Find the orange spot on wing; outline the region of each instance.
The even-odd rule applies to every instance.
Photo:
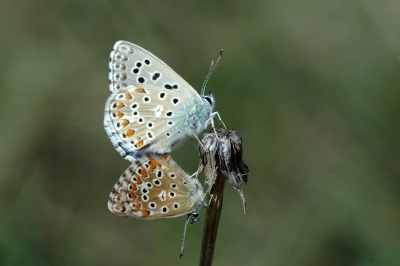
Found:
[[[122,108],[126,106],[122,103],[118,103],[117,105],[117,109],[121,109]]]
[[[150,215],[150,211],[146,210],[142,210],[141,212],[144,218],[145,217],[146,217]]]
[[[146,93],[146,91],[142,88],[136,88],[135,91],[137,93]]]
[[[123,113],[119,111],[118,113],[117,111],[117,116],[120,118],[125,115],[123,114],[125,113]]]
[[[124,119],[121,123],[124,129],[129,123],[129,120]]]
[[[137,189],[136,185],[132,184],[129,186],[131,186],[130,189],[132,191],[136,191]]]
[[[140,174],[141,174],[143,178],[147,178],[148,176],[148,175],[147,171],[143,168],[142,167]]]
[[[136,183],[139,184],[141,184],[143,181],[142,182],[141,178],[137,177],[136,179]]]
[[[139,210],[141,206],[141,204],[140,203],[136,203],[133,207],[134,210]]]
[[[136,144],[137,148],[139,148],[143,147],[144,143],[143,144],[143,140],[141,140]]]
[[[129,193],[127,194],[129,199],[132,200],[134,200],[138,197],[133,193]]]
[[[132,137],[135,133],[135,131],[131,129],[130,129],[126,131],[125,134],[128,138]]]
[[[166,153],[162,155],[162,157],[165,161],[169,156],[169,155],[170,154]]]
[[[153,172],[156,167],[161,167],[161,164],[158,162],[154,160],[150,160],[150,166],[149,171],[152,172]]]
[[[130,100],[133,98],[132,95],[128,94],[130,93],[125,93],[124,97],[125,95],[125,99]]]

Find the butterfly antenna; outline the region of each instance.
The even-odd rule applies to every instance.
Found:
[[[191,213],[187,218],[185,223],[184,228],[182,240],[181,244],[180,259],[182,258],[184,251],[184,245],[186,234],[187,227],[189,222],[192,217]]]
[[[204,96],[205,89],[208,81],[212,73],[215,69],[222,56],[224,49],[221,49],[219,56],[217,60],[214,65],[214,60],[212,60],[210,69],[203,83],[201,91],[201,96]]]

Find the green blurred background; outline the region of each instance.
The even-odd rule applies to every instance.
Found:
[[[129,165],[114,149],[103,128],[103,108],[108,95],[108,56],[116,40],[125,40],[138,44],[158,56],[199,91],[212,59],[216,59],[221,48],[226,50],[207,87],[216,97],[218,111],[229,129],[235,129],[243,139],[244,159],[250,168],[249,184],[243,186],[249,212],[244,216],[240,199],[232,187],[226,185],[224,206],[214,259],[214,265],[400,265],[400,119],[400,2],[396,0],[374,1],[370,0],[348,1],[309,0],[257,1],[20,1],[2,0],[0,4],[0,113],[1,124],[0,229],[0,265],[198,265],[204,217],[199,223],[189,226],[184,257],[179,261],[180,242],[185,218],[150,221],[122,219],[107,210],[108,195],[120,175]],[[189,174],[197,170],[198,156],[191,140],[173,152],[173,157]]]

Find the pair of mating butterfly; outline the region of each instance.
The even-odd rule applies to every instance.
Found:
[[[204,205],[204,194],[202,186],[196,177],[191,177],[180,168],[168,155],[176,144],[188,136],[196,136],[207,127],[217,113],[212,111],[216,103],[212,95],[204,95],[204,85],[200,95],[183,79],[162,61],[146,50],[134,44],[124,41],[120,41],[115,44],[110,56],[109,69],[109,87],[112,93],[106,102],[104,123],[105,129],[116,150],[126,159],[132,162],[131,166],[123,173],[110,196],[108,207],[110,211],[121,216],[143,219],[173,218],[187,214],[195,223],[199,218],[199,213]]]

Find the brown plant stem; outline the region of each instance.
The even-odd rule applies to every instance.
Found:
[[[202,245],[199,266],[208,266],[212,265],[212,263],[217,235],[220,218],[222,210],[223,200],[223,194],[225,182],[225,178],[218,166],[216,167],[217,173],[217,177],[212,189],[213,193],[212,192],[213,197],[207,210],[206,215],[203,234]],[[218,158],[216,158],[217,162],[218,165]]]

